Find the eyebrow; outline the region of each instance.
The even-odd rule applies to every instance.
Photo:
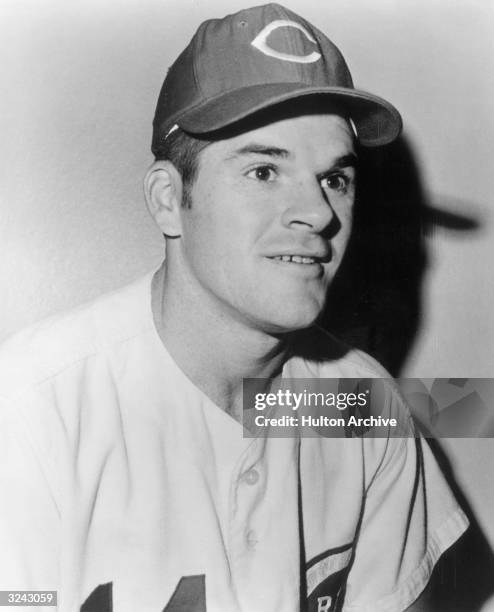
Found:
[[[226,158],[227,160],[234,159],[241,156],[246,155],[258,154],[263,155],[270,157],[281,158],[286,158],[290,156],[290,154],[288,150],[272,146],[268,146],[256,143],[250,143],[234,151]]]
[[[350,153],[339,157],[335,159],[331,165],[330,170],[338,168],[351,167],[357,167],[358,163],[358,156],[354,153]]]
[[[291,154],[288,150],[272,146],[268,146],[256,143],[250,143],[232,152],[226,159],[229,160],[245,155],[251,155],[256,154],[264,155],[268,157],[272,157],[285,159],[291,156]],[[322,174],[325,174],[334,169],[348,167],[356,167],[358,163],[358,159],[356,154],[352,152],[336,158],[332,163],[329,170]]]

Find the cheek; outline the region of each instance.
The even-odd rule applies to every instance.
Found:
[[[239,215],[227,214],[216,208],[205,208],[204,212],[190,217],[184,225],[183,238],[183,250],[185,258],[195,275],[202,279],[209,285],[217,287],[232,284],[228,278],[242,276],[240,268],[246,264],[249,240],[246,229],[242,224]]]
[[[225,177],[220,177],[212,184],[204,179],[196,182],[192,192],[192,207],[183,213],[183,241],[185,257],[196,270],[201,270],[202,275],[207,274],[211,279],[214,273],[221,276],[232,274],[232,269],[238,275],[245,276],[264,240],[275,220],[276,214],[273,205],[272,197],[252,190],[252,186],[234,182]]]
[[[215,228],[210,226],[207,219],[202,220],[195,218],[184,224],[183,225],[182,242],[184,251],[188,259],[192,261],[196,260],[200,261],[205,256],[210,253],[215,244],[215,238],[211,231]]]
[[[336,212],[341,226],[338,233],[335,237],[334,242],[344,248],[348,242],[352,230],[353,224],[353,208],[351,204],[346,204],[341,207]]]

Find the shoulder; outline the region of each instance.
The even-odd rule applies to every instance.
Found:
[[[406,440],[411,440],[417,435],[410,409],[396,381],[379,362],[365,352],[351,347],[319,327],[313,327],[304,338],[304,348],[296,353],[288,363],[284,371],[285,378],[303,379],[306,387],[318,392],[329,392],[330,397],[336,393],[347,398],[352,396],[352,404],[340,409],[338,416],[345,421],[344,437],[362,438],[361,450],[364,454],[368,468],[367,473],[370,482],[378,469],[384,466],[386,457],[391,458],[405,450],[407,445]],[[307,379],[315,380],[313,386]]]
[[[8,474],[0,474],[0,481],[14,474],[24,474],[31,484],[33,474],[41,474],[54,499],[61,500],[71,478],[70,471],[77,456],[83,465],[91,466],[96,458],[109,452],[119,431],[118,395],[114,389],[117,373],[114,366],[117,357],[125,362],[133,339],[147,340],[147,332],[153,329],[150,299],[151,274],[144,278],[66,313],[49,318],[22,331],[9,339],[0,349],[0,464],[3,452],[10,456]],[[83,433],[86,443],[80,446]]]
[[[129,285],[100,297],[71,311],[48,318],[25,329],[8,339],[0,348],[0,397],[6,399],[13,398],[27,390],[55,377],[76,364],[88,359],[142,332],[153,325],[150,307],[150,295],[151,273],[142,278]]]

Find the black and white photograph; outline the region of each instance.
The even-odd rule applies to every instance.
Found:
[[[4,0],[0,3],[1,95],[0,106],[0,609],[80,612],[494,612],[494,176],[491,165],[494,136],[494,3],[479,0],[290,0],[260,5],[244,0]]]

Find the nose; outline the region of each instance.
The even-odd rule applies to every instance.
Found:
[[[296,189],[291,190],[288,202],[282,216],[282,221],[285,226],[291,229],[296,229],[305,230],[315,234],[322,234],[326,232],[330,226],[339,225],[339,223],[331,203],[317,180],[304,182]]]

